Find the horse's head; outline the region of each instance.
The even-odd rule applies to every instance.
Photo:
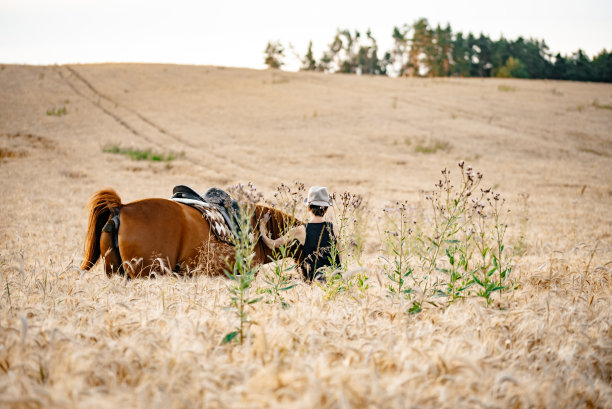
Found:
[[[266,213],[270,212],[270,218],[266,224],[268,235],[272,240],[282,236],[294,228],[303,224],[300,220],[277,209],[267,206],[257,204],[254,216],[254,226],[259,233],[259,224]],[[263,250],[263,254],[264,258],[261,262],[265,263],[284,258],[293,258],[298,264],[301,260],[302,250],[301,244],[296,240],[283,247],[272,250],[266,246],[260,237],[259,242]]]

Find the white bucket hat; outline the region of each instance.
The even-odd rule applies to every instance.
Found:
[[[304,200],[305,205],[311,205],[327,207],[331,206],[331,201],[326,187],[311,186],[309,190],[307,199]]]

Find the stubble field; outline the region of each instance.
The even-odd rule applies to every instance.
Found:
[[[612,407],[612,85],[500,79],[400,79],[168,65],[107,64],[39,67],[2,65],[0,76],[0,407],[164,408],[343,407],[517,407]],[[83,207],[92,193],[108,185],[117,190],[124,203],[147,197],[170,197],[173,185],[186,184],[199,191],[251,181],[270,200],[277,185],[295,181],[363,195],[369,209],[363,270],[368,277],[368,290],[351,289],[329,298],[324,288],[309,285],[294,277],[295,287],[283,293],[289,307],[259,302],[249,310],[250,325],[243,343],[220,344],[223,337],[236,326],[236,315],[224,308],[229,305],[228,278],[203,276],[142,279],[107,278],[99,264],[88,273],[79,271],[87,219]],[[516,290],[497,294],[491,305],[473,296],[442,307],[428,305],[418,314],[408,314],[406,302],[389,294],[381,256],[383,206],[406,199],[415,209],[425,208],[424,192],[432,189],[444,167],[456,172],[460,159],[484,174],[482,184],[501,193],[509,206],[507,244],[511,250]],[[179,155],[172,161],[138,161],[103,150],[113,146]],[[266,287],[260,275],[253,287]]]

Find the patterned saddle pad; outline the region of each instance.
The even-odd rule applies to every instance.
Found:
[[[224,202],[229,202],[231,199],[228,194],[219,189],[211,188],[204,197],[200,196],[197,192],[186,186],[180,185],[174,187],[173,194],[170,200],[190,206],[199,211],[208,223],[212,232],[219,240],[232,245],[234,244],[234,230],[237,227],[233,216],[229,214],[228,209]],[[210,193],[215,193],[211,197]]]
[[[213,233],[218,239],[231,245],[234,245],[234,236],[231,230],[228,226],[225,219],[218,208],[213,204],[194,199],[180,198],[172,198],[171,200],[190,206],[201,212],[203,216],[207,221]]]

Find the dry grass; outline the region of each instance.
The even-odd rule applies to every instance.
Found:
[[[136,407],[302,407],[404,407],[407,401],[416,406],[461,407],[607,407],[612,401],[610,382],[612,368],[610,268],[592,264],[585,278],[585,266],[590,256],[587,248],[563,255],[566,259],[538,269],[533,264],[521,265],[521,270],[534,272],[521,275],[522,289],[501,300],[495,309],[473,300],[456,303],[446,310],[432,308],[416,316],[406,315],[406,306],[396,305],[376,283],[364,294],[342,294],[332,300],[324,300],[321,288],[301,284],[285,294],[290,308],[258,303],[249,314],[259,325],[252,326],[244,344],[219,346],[221,338],[232,329],[232,318],[220,307],[228,304],[225,279],[205,277],[123,281],[118,276],[109,280],[99,271],[85,275],[74,270],[52,273],[42,267],[20,270],[3,267],[4,280],[12,295],[3,297],[0,359],[2,404],[17,407],[115,407],[120,404]]]
[[[204,67],[112,65],[75,67],[102,97],[60,67],[4,67],[0,79],[0,150],[25,154],[3,156],[0,169],[0,407],[27,408],[80,407],[84,408],[281,407],[500,407],[612,407],[612,217],[612,167],[608,158],[579,150],[588,136],[609,145],[612,117],[608,109],[567,110],[586,100],[609,104],[612,88],[605,84],[554,83],[564,98],[552,94],[550,81],[450,80],[444,83],[305,74],[284,74]],[[364,263],[371,288],[326,298],[322,288],[301,283],[282,294],[289,305],[254,303],[248,317],[254,321],[243,344],[220,345],[221,338],[235,327],[235,316],[222,308],[229,304],[226,279],[217,277],[160,277],[149,280],[108,279],[99,266],[84,275],[74,267],[80,263],[86,216],[81,210],[92,191],[112,185],[126,202],[149,196],[168,197],[174,184],[189,184],[198,189],[252,179],[269,198],[274,185],[297,178],[309,184],[326,184],[335,191],[349,190],[365,194],[372,210]],[[422,204],[420,189],[432,188],[443,166],[453,166],[461,156],[476,156],[489,181],[510,200],[510,240],[524,236],[513,272],[521,287],[496,299],[492,306],[475,299],[459,300],[445,309],[426,306],[421,314],[407,315],[407,305],[389,297],[378,254],[381,239],[376,227],[381,206],[391,198]],[[134,146],[151,146],[162,151],[187,152],[169,168],[146,163],[133,172],[134,163],[120,155],[103,155],[101,147],[118,140]],[[393,140],[420,133],[430,133],[452,142],[453,150],[423,155]],[[45,109],[70,98],[70,116],[44,116]],[[521,192],[529,193],[527,222],[521,213]],[[388,102],[404,91],[410,94],[391,109]],[[497,92],[498,86],[509,84],[521,92]],[[368,97],[375,99],[371,113],[361,105]],[[321,147],[334,157],[319,155]],[[254,285],[264,286],[260,275]]]

